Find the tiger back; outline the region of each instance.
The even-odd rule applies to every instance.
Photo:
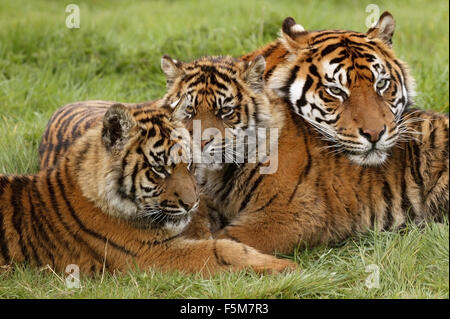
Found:
[[[39,145],[40,170],[53,166],[57,163],[57,159],[63,156],[71,145],[79,138],[85,134],[91,127],[101,122],[104,115],[109,107],[117,103],[114,101],[95,100],[91,101],[86,101],[71,103],[59,108],[52,116],[47,124],[46,128]],[[133,104],[131,103],[120,103],[127,106],[129,110],[137,112],[134,116],[145,117],[145,110],[154,108],[158,101],[149,101],[147,102]]]

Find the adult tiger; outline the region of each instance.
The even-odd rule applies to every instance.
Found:
[[[186,95],[189,102],[174,109],[174,117],[185,122],[188,128],[192,128],[197,120],[201,120],[204,151],[224,154],[230,140],[212,139],[203,134],[208,127],[217,128],[215,137],[222,136],[227,128],[234,132],[244,129],[255,131],[266,128],[279,128],[278,153],[270,154],[270,163],[278,161],[278,169],[272,174],[262,174],[260,169],[268,166],[262,162],[239,164],[229,163],[198,165],[197,176],[206,197],[205,204],[193,218],[188,231],[189,235],[202,237],[209,228],[207,215],[218,216],[223,228],[215,234],[216,238],[230,239],[247,244],[265,253],[279,252],[290,253],[297,244],[313,244],[338,242],[346,237],[372,229],[385,230],[395,229],[405,224],[408,219],[418,223],[434,220],[441,220],[448,211],[448,175],[449,171],[448,128],[448,116],[431,112],[421,112],[413,115],[418,121],[405,123],[399,140],[382,166],[362,166],[354,163],[341,153],[328,153],[329,141],[323,140],[310,124],[293,112],[291,105],[264,88],[263,74],[265,67],[264,59],[260,56],[249,62],[238,61],[228,57],[206,57],[190,63],[184,63],[165,56],[162,62],[162,67],[167,77],[168,89],[164,102],[171,106],[182,96]],[[421,133],[413,138],[409,134],[410,130]],[[412,116],[412,111],[406,111],[404,117]]]
[[[148,109],[143,114],[131,113],[124,105],[116,104],[109,108],[103,117],[103,122],[93,126],[69,148],[58,164],[35,175],[19,176],[0,175],[0,265],[16,262],[27,262],[34,266],[48,265],[60,271],[70,264],[77,264],[82,272],[125,270],[136,266],[142,269],[153,267],[161,269],[210,274],[221,270],[251,268],[257,271],[277,271],[294,267],[294,263],[262,254],[250,247],[227,240],[204,240],[194,241],[181,238],[180,234],[189,221],[198,204],[198,195],[195,182],[185,163],[176,160],[182,141],[176,138],[182,131],[173,132],[182,126],[180,122],[172,120],[169,114],[162,109]]]
[[[401,115],[413,102],[414,90],[414,82],[405,63],[396,58],[391,46],[395,25],[394,19],[390,13],[384,12],[375,26],[366,33],[337,30],[307,31],[291,18],[286,18],[282,27],[282,36],[277,40],[243,57],[244,60],[251,60],[258,55],[262,55],[266,58],[267,66],[264,77],[269,88],[273,89],[290,104],[293,111],[314,126],[326,139],[330,140],[333,148],[344,153],[354,162],[361,165],[378,165],[383,163],[398,140],[403,122],[406,118]]]

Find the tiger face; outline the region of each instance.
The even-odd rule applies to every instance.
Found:
[[[186,103],[178,103],[178,106],[173,108],[173,116],[184,122],[194,139],[194,148],[196,141],[201,140],[201,151],[210,154],[220,153],[222,157],[210,162],[202,163],[198,166],[206,167],[210,169],[220,169],[226,161],[231,162],[226,156],[232,156],[224,149],[235,141],[236,137],[243,134],[252,135],[258,127],[268,127],[271,118],[268,98],[263,92],[263,75],[265,67],[264,58],[260,56],[249,62],[239,61],[229,57],[204,57],[190,63],[184,63],[173,59],[167,56],[163,56],[161,65],[167,79],[168,92],[165,97],[166,104],[174,105],[182,96],[186,96]],[[201,138],[196,138],[196,131],[193,127],[197,124],[201,127]],[[247,145],[247,151],[252,145]]]
[[[163,109],[158,109],[147,111],[144,117],[138,119],[123,105],[117,104],[110,107],[103,118],[102,140],[110,166],[105,176],[105,181],[101,188],[101,198],[104,198],[107,209],[111,214],[131,221],[145,227],[169,229],[178,233],[188,224],[192,213],[198,208],[199,199],[195,180],[189,169],[184,150],[188,137],[182,136],[183,132],[181,123],[171,118],[170,113]]]
[[[413,82],[405,65],[395,57],[391,47],[395,24],[392,14],[385,12],[380,18],[377,24],[366,33],[336,30],[306,31],[290,17],[283,22],[281,41],[287,50],[286,64],[275,70],[269,82],[269,87],[275,89],[290,105],[293,111],[302,117],[321,133],[335,151],[347,154],[348,158],[359,165],[379,165],[385,161],[391,148],[396,144],[403,129],[402,113],[411,104],[414,93]]]

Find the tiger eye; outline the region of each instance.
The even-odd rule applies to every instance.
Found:
[[[336,95],[341,95],[343,92],[340,88],[336,87],[330,87],[329,90],[330,88],[330,92]]]
[[[188,106],[187,106],[185,110],[186,110],[187,113],[192,114],[194,111],[194,107],[190,105]]]
[[[385,79],[381,79],[376,85],[377,88],[380,89],[384,88],[386,86],[387,82],[387,80]]]
[[[156,172],[161,173],[165,170],[164,169],[163,166],[154,166],[153,168]]]
[[[234,110],[233,109],[232,107],[222,107],[221,110],[221,114],[226,115],[229,113],[230,113]]]

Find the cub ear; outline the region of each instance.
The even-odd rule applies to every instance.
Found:
[[[389,12],[385,11],[380,17],[377,23],[367,31],[367,36],[371,38],[378,38],[382,40],[386,44],[390,47],[392,46],[392,39],[395,29],[395,21],[393,17]]]
[[[283,22],[282,26],[281,35],[281,39],[286,48],[291,52],[305,47],[308,32],[304,28],[303,26],[299,24],[291,17],[287,17]]]
[[[186,114],[185,110],[189,105],[189,99],[188,99],[186,94],[183,94],[180,98],[180,99],[170,104],[170,108],[172,111],[171,116],[171,120],[178,121],[184,121],[186,118]]]
[[[102,140],[107,150],[116,149],[121,150],[129,139],[131,137],[132,129],[136,127],[137,124],[133,116],[127,108],[122,104],[114,104],[109,108],[105,114],[103,119]]]
[[[172,85],[176,78],[183,74],[183,70],[181,69],[182,63],[182,62],[173,59],[169,56],[168,55],[164,55],[161,59],[161,67],[166,77],[166,85],[168,90]]]
[[[250,86],[253,90],[260,92],[263,90],[264,85],[264,81],[263,77],[266,65],[265,60],[263,56],[260,55],[255,57],[252,61],[246,63],[246,68],[244,72],[244,79]]]

